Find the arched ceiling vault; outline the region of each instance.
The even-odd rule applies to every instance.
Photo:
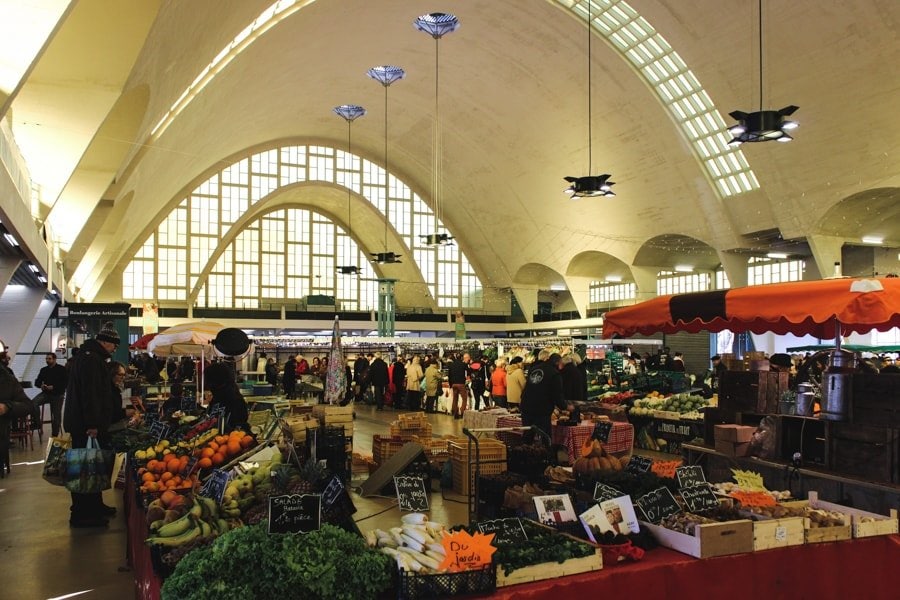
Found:
[[[595,42],[592,49],[592,165],[588,165],[586,27],[570,10],[572,2],[497,0],[490,2],[460,2],[426,9],[454,11],[463,25],[440,42],[440,100],[443,129],[441,198],[445,221],[468,254],[478,253],[486,286],[509,287],[524,264],[537,263],[564,274],[580,253],[595,252],[638,262],[675,263],[671,256],[648,257],[650,240],[670,234],[705,242],[709,253],[743,250],[760,240],[756,233],[776,231],[781,239],[795,240],[839,228],[860,211],[839,218],[829,211],[847,198],[882,218],[894,215],[880,190],[900,188],[900,120],[896,119],[896,64],[900,63],[900,4],[893,0],[823,5],[817,0],[765,4],[764,99],[768,109],[796,103],[801,126],[791,144],[756,144],[742,150],[758,179],[759,191],[723,199],[716,194],[689,144],[656,95],[611,45]],[[353,152],[382,164],[384,151],[384,89],[364,74],[378,63],[404,66],[408,77],[389,88],[388,167],[432,202],[432,124],[434,108],[434,42],[411,25],[421,10],[404,0],[302,2],[302,8],[266,32],[222,68],[157,140],[150,131],[211,61],[249,24],[272,5],[270,0],[220,0],[163,2],[145,34],[124,11],[108,10],[102,26],[113,32],[127,26],[141,44],[124,83],[111,82],[117,95],[148,89],[145,103],[133,103],[122,118],[140,123],[127,153],[96,167],[109,179],[107,188],[86,201],[87,231],[107,215],[92,210],[101,198],[113,208],[131,198],[114,236],[65,233],[71,240],[68,273],[90,258],[112,254],[88,277],[99,290],[137,237],[191,181],[231,155],[281,139],[319,140],[337,148],[346,144],[346,124],[330,112],[335,105],[356,102],[370,111],[353,126]],[[683,59],[721,113],[754,109],[759,101],[756,29],[755,3],[738,0],[711,3],[667,0],[634,0],[628,3]],[[74,74],[72,80],[43,91],[56,102],[71,101],[73,91],[88,83],[88,72],[77,66],[89,56],[95,68],[122,64],[122,58],[104,51],[103,35],[87,33],[85,20],[72,18],[61,25],[23,87],[39,83],[42,63]],[[616,198],[566,200],[563,175],[611,172]],[[103,139],[94,136],[104,121],[84,119],[77,160]],[[11,97],[13,129],[23,130],[32,97]],[[67,144],[66,130],[47,126],[45,143]],[[80,51],[67,56],[63,50],[77,37]],[[848,94],[853,93],[852,118],[848,118]],[[115,104],[106,94],[106,113]],[[847,230],[862,234],[862,224]]]

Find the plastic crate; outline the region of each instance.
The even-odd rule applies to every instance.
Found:
[[[480,464],[480,475],[487,475],[498,474],[507,471],[507,452],[506,445],[495,439],[479,439],[478,456],[475,456],[475,447],[473,443],[470,449],[468,440],[462,441],[452,440],[449,445],[449,449],[453,476],[453,488],[456,493],[463,495],[468,495],[474,484],[476,472],[476,459]]]
[[[432,437],[432,425],[427,422],[411,427],[405,426],[408,424],[397,421],[392,421],[390,428],[390,433],[391,437],[397,437],[409,441],[416,437],[421,438],[428,438]]]
[[[452,573],[442,573],[422,575],[403,570],[399,570],[398,591],[398,599],[403,600],[411,600],[440,598],[490,594],[496,591],[496,565],[492,563],[479,570],[471,570]]]
[[[398,452],[408,441],[397,437],[382,436],[375,434],[373,437],[372,449],[373,447],[373,460],[376,465],[380,466]]]

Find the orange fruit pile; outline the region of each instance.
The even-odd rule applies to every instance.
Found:
[[[186,478],[181,475],[186,469],[189,460],[188,456],[178,456],[173,453],[164,455],[160,460],[149,460],[146,466],[139,469],[138,474],[141,480],[141,492],[158,492],[162,491],[192,488],[196,480],[194,476]]]
[[[255,443],[253,437],[237,430],[227,435],[219,435],[209,441],[202,447],[194,450],[194,454],[198,459],[198,466],[202,469],[206,469],[218,467],[241,454]]]

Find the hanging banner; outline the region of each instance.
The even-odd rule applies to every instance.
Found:
[[[154,303],[144,303],[142,312],[143,316],[143,334],[153,334],[159,332],[159,323],[158,306]]]
[[[455,339],[459,340],[463,340],[467,338],[465,324],[465,319],[462,311],[457,311],[455,318]]]

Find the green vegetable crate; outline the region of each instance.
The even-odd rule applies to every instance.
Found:
[[[584,548],[584,553],[590,553],[584,557],[568,556],[561,562],[546,562],[520,567],[510,571],[501,564],[497,568],[497,588],[502,587],[571,575],[592,571],[598,571],[603,568],[602,549],[596,545],[563,532],[559,532],[542,524],[528,520],[523,522],[527,530],[533,532],[538,529],[545,531],[548,535],[569,545],[576,545]],[[526,548],[528,543],[523,543],[520,548]]]

